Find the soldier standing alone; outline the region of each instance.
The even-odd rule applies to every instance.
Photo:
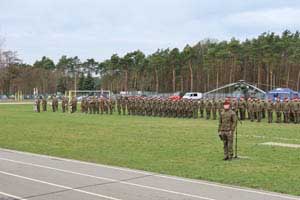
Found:
[[[224,147],[224,160],[231,160],[233,157],[233,147],[234,135],[234,131],[236,127],[237,121],[236,117],[236,113],[230,109],[230,103],[226,101],[225,100],[224,106],[224,110],[221,115],[220,118],[219,126],[218,131],[220,139],[223,141]]]

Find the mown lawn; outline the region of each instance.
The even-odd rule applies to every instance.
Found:
[[[33,113],[31,105],[0,105],[0,147],[5,148],[56,156],[137,169],[191,178],[200,179],[285,193],[300,195],[300,149],[293,148],[264,146],[259,144],[265,142],[275,142],[300,144],[300,125],[288,124],[274,124],[245,122],[238,126],[239,136],[239,155],[243,158],[230,162],[222,161],[223,153],[222,144],[217,135],[217,121],[200,119],[175,119],[131,116],[105,115],[87,115],[79,113],[74,114],[64,113],[53,113],[49,111],[45,113]]]

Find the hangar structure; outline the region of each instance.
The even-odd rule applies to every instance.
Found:
[[[228,84],[223,86],[207,92],[203,94],[204,99],[205,98],[219,98],[223,99],[227,97],[233,97],[238,98],[243,97],[247,99],[250,97],[255,98],[265,99],[266,97],[266,92],[259,88],[243,80],[239,80],[238,82]]]

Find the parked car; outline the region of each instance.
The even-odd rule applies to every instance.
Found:
[[[194,92],[188,92],[190,93],[186,93],[183,97],[183,99],[193,99],[191,100],[196,99],[200,99],[204,96],[203,95],[202,93]]]
[[[174,100],[174,101],[182,99],[180,98],[182,97],[175,95],[168,97],[168,99]]]
[[[7,100],[9,98],[5,95],[0,95],[0,100]]]

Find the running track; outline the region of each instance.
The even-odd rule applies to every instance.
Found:
[[[300,197],[262,191],[225,185],[209,182],[182,178],[178,177],[162,175],[154,173],[123,168],[90,163],[22,152],[15,151],[4,149],[0,149],[0,200],[14,200],[18,199],[31,200],[95,200],[93,199],[121,200],[213,200],[300,200]]]

